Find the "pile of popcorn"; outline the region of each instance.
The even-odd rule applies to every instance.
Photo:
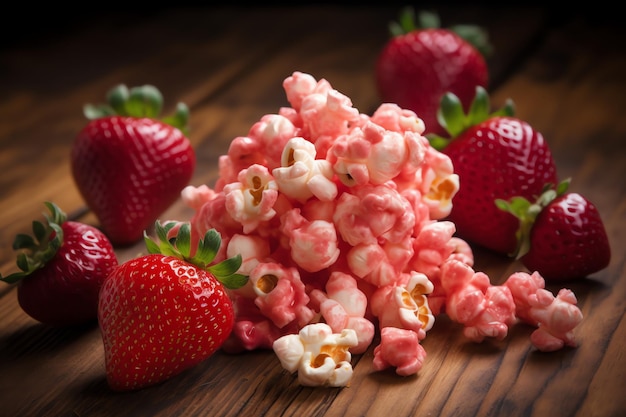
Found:
[[[182,199],[194,212],[190,221],[195,242],[213,227],[222,235],[223,244],[216,260],[241,254],[244,260],[239,272],[250,276],[244,288],[230,290],[237,318],[232,334],[221,349],[230,353],[272,348],[284,369],[297,374],[299,383],[308,386],[347,386],[352,378],[351,355],[365,352],[378,334],[379,343],[374,349],[373,369],[379,371],[392,367],[399,376],[415,375],[425,362],[426,352],[420,344],[440,313],[463,325],[464,336],[475,342],[506,338],[509,327],[521,321],[536,327],[530,338],[538,350],[551,351],[576,344],[572,330],[583,320],[574,293],[564,288],[554,297],[538,273],[515,272],[501,285],[492,285],[488,276],[473,269],[474,254],[467,243],[455,236],[455,225],[446,219],[460,183],[449,157],[431,147],[423,135],[424,123],[414,112],[384,102],[371,116],[360,113],[346,96],[331,87],[330,82],[296,71],[282,82],[290,107],[280,108],[277,114],[266,114],[252,126],[246,136],[236,137],[219,160],[219,176],[213,188],[189,186],[182,191]]]

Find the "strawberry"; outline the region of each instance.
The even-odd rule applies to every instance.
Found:
[[[107,275],[119,264],[111,242],[99,229],[87,224],[67,220],[67,216],[58,206],[51,202],[45,202],[46,207],[50,210],[50,215],[46,215],[47,225],[37,220],[32,223],[33,236],[18,233],[13,244],[13,250],[24,250],[18,255],[17,264],[21,271],[0,278],[4,282],[17,284],[18,303],[27,314],[39,322],[54,326],[68,326],[84,324],[96,320],[97,316],[99,290]]]
[[[108,92],[108,104],[97,107],[90,105],[85,106],[85,116],[91,120],[77,135],[71,151],[71,169],[74,180],[86,203],[99,220],[102,229],[114,245],[128,245],[140,240],[145,230],[180,196],[180,192],[189,182],[194,172],[196,160],[195,152],[189,140],[185,135],[188,118],[188,109],[183,103],[179,103],[176,115],[162,120],[156,118],[161,110],[163,100],[159,90],[152,86],[135,87],[129,91],[123,84]]]
[[[548,184],[541,195],[532,204],[524,197],[514,197],[508,200],[498,199],[496,203],[500,209],[512,214],[519,219],[518,246],[515,256],[531,271],[538,271],[546,281],[562,281],[582,278],[601,270],[608,266],[611,256],[611,251],[606,231],[598,210],[588,199],[577,193],[567,192],[570,180],[566,179],[556,186]]]
[[[469,111],[465,114],[457,97],[450,92],[443,96],[440,111],[440,119],[452,137],[448,139],[433,134],[427,135],[432,145],[450,157],[460,182],[459,190],[453,199],[453,205],[449,219],[455,223],[458,235],[468,241],[477,244],[501,254],[513,254],[517,246],[516,232],[519,226],[519,220],[511,214],[499,209],[495,203],[496,199],[508,199],[515,196],[533,199],[542,193],[545,183],[557,184],[557,169],[550,149],[542,134],[526,122],[513,116],[513,103],[510,99],[500,110],[489,114],[489,98],[485,88],[477,87],[476,94]]]
[[[128,261],[118,266],[105,281],[100,294],[98,316],[104,345],[107,380],[110,387],[117,391],[135,390],[160,383],[200,363],[218,350],[230,334],[234,325],[234,309],[226,288],[236,288],[245,284],[247,277],[236,273],[241,264],[241,254],[215,264],[211,264],[221,245],[220,235],[214,230],[209,230],[199,242],[197,250],[192,254],[189,222],[182,224],[174,240],[168,241],[168,235],[173,223],[162,226],[157,222],[155,228],[161,243],[156,243],[144,235],[149,254]]]
[[[473,98],[476,86],[487,87],[489,75],[485,57],[492,52],[486,32],[476,25],[459,25],[442,29],[438,16],[432,13],[422,12],[419,16],[419,25],[415,25],[415,13],[411,7],[402,10],[399,24],[394,22],[390,26],[392,37],[384,46],[377,59],[375,66],[375,75],[378,92],[382,101],[395,103],[404,108],[414,111],[425,123],[425,133],[435,133],[441,135],[445,133],[437,118],[437,111],[442,96],[448,92],[455,93],[467,110]]]

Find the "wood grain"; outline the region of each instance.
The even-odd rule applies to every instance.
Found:
[[[487,26],[496,50],[490,60],[492,101],[495,106],[512,97],[519,116],[541,131],[553,150],[560,177],[573,177],[571,189],[588,197],[600,209],[614,253],[609,267],[580,282],[566,283],[576,294],[585,318],[577,330],[578,348],[549,353],[536,352],[528,340],[532,329],[522,325],[514,326],[505,341],[476,344],[464,340],[460,326],[441,315],[423,343],[428,355],[420,374],[401,378],[393,372],[373,372],[372,365],[374,342],[368,351],[353,358],[354,376],[351,386],[342,389],[300,387],[295,376],[284,371],[271,351],[257,351],[234,355],[219,352],[198,366],[161,385],[133,393],[111,393],[105,382],[103,349],[97,323],[77,329],[52,329],[37,323],[19,309],[14,286],[0,285],[0,416],[371,416],[392,415],[487,416],[626,416],[625,300],[626,188],[626,130],[625,31],[611,17],[539,8],[490,8],[441,6],[444,24],[475,22]],[[192,184],[212,184],[217,176],[217,160],[233,138],[245,134],[255,121],[287,104],[281,81],[297,69],[325,79],[350,98],[362,113],[371,113],[379,104],[373,82],[373,66],[378,52],[387,38],[386,23],[397,15],[397,7],[307,6],[287,8],[166,7],[147,14],[117,15],[110,13],[52,32],[51,28],[0,49],[0,274],[14,272],[13,235],[30,231],[31,220],[41,217],[44,200],[52,199],[75,218],[98,225],[76,189],[69,172],[69,151],[74,137],[85,123],[81,110],[83,103],[102,101],[107,90],[117,83],[158,85],[165,97],[168,112],[181,100],[191,107],[191,139],[198,153],[198,166]],[[523,266],[475,247],[476,269],[486,272],[496,284]],[[165,219],[186,219],[192,214],[179,200],[162,215]],[[116,250],[122,262],[144,252],[142,244]]]

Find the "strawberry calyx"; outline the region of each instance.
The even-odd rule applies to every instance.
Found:
[[[516,232],[517,244],[516,250],[509,255],[518,260],[530,251],[530,234],[535,221],[540,212],[554,200],[565,193],[569,186],[571,179],[567,178],[555,186],[552,184],[546,184],[543,189],[541,194],[537,197],[536,201],[532,203],[527,198],[516,196],[508,200],[500,199],[494,200],[497,207],[515,216],[519,221],[519,227]]]
[[[39,269],[45,266],[56,254],[63,242],[63,230],[61,226],[67,219],[67,215],[55,204],[51,202],[45,202],[46,207],[50,210],[50,215],[43,213],[48,224],[38,221],[33,221],[32,225],[33,235],[21,234],[17,234],[11,247],[15,250],[23,250],[17,256],[17,266],[21,271],[13,273],[4,277],[0,276],[0,280],[10,284],[15,283]]]
[[[435,134],[426,134],[431,146],[440,151],[444,149],[452,141],[469,128],[493,117],[502,116],[512,117],[515,111],[514,104],[511,99],[507,99],[504,105],[500,108],[492,112],[490,102],[489,96],[486,89],[481,86],[476,86],[476,93],[467,113],[464,112],[463,106],[458,96],[451,92],[444,94],[441,100],[437,115],[438,122],[448,133],[450,137],[445,137]]]
[[[169,231],[176,226],[176,222],[169,222],[163,225],[157,220],[154,225],[158,241],[151,240],[144,230],[144,239],[149,254],[159,254],[176,257],[194,265],[201,269],[208,271],[228,289],[237,289],[246,284],[248,277],[237,272],[242,263],[241,253],[217,263],[213,263],[214,259],[220,248],[222,240],[220,234],[214,229],[208,230],[203,238],[199,240],[197,248],[192,251],[190,222],[181,223],[175,238],[168,239]]]
[[[406,34],[416,30],[425,29],[445,29],[458,35],[473,46],[485,57],[490,56],[493,52],[493,48],[489,40],[487,31],[483,28],[477,25],[471,24],[458,24],[443,28],[438,14],[434,12],[423,10],[417,16],[413,6],[407,6],[401,10],[397,21],[393,21],[389,23],[389,32],[394,37]]]
[[[163,109],[163,97],[160,91],[155,86],[149,85],[134,87],[130,89],[125,84],[120,84],[108,91],[106,103],[97,105],[87,104],[83,107],[83,112],[86,118],[92,120],[115,115],[134,117],[146,117],[154,119],[158,119]],[[163,122],[179,129],[185,134],[188,134],[189,109],[185,103],[179,102],[173,115],[159,119]]]

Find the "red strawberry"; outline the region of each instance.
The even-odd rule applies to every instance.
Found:
[[[224,286],[234,288],[244,285],[247,278],[234,272],[241,266],[241,255],[210,265],[221,246],[221,238],[215,230],[210,230],[199,243],[195,254],[191,254],[190,231],[188,223],[182,225],[175,240],[170,242],[167,236],[173,224],[163,227],[157,221],[156,230],[161,241],[159,245],[146,237],[149,254],[123,263],[107,278],[101,290],[98,316],[104,345],[107,379],[111,389],[119,391],[135,390],[162,382],[198,364],[218,350],[231,333],[234,323],[233,305]]]
[[[487,86],[489,77],[487,65],[484,56],[491,52],[486,32],[474,25],[460,25],[448,28],[441,28],[437,15],[425,12],[420,13],[420,25],[416,27],[414,13],[411,8],[406,8],[400,16],[400,24],[393,23],[390,29],[393,36],[383,48],[376,62],[375,71],[376,82],[380,98],[385,102],[392,102],[413,111],[424,121],[427,133],[443,134],[445,130],[438,124],[437,111],[441,98],[447,92],[451,92],[458,96],[467,110],[474,96],[476,86]]]
[[[449,156],[459,177],[460,187],[453,199],[453,207],[449,217],[455,224],[459,237],[502,254],[512,254],[517,246],[516,232],[519,226],[518,218],[499,209],[494,202],[498,198],[506,200],[516,196],[533,199],[541,193],[546,183],[557,184],[557,169],[550,149],[542,134],[524,121],[513,117],[513,104],[510,100],[503,108],[493,113],[489,113],[489,98],[484,88],[477,87],[476,96],[468,113],[464,115],[458,98],[450,92],[443,97],[441,107],[441,119],[451,135],[451,141],[429,134],[432,145]]]
[[[55,326],[66,326],[84,324],[97,318],[98,294],[101,286],[107,276],[119,264],[109,239],[97,228],[80,222],[68,221],[65,213],[52,202],[45,203],[51,213],[50,217],[46,215],[47,224],[37,221],[33,222],[33,236],[20,234],[16,236],[13,245],[14,250],[25,250],[18,255],[17,265],[23,271],[17,272],[0,279],[8,283],[18,283],[17,292],[19,304],[26,313],[39,322]]]
[[[104,232],[114,245],[127,245],[142,239],[143,233],[180,195],[181,190],[188,184],[193,174],[196,161],[194,149],[184,133],[188,117],[188,108],[180,102],[176,116],[160,120],[155,119],[161,110],[162,100],[160,92],[153,86],[136,87],[129,91],[123,84],[108,93],[109,104],[99,107],[85,106],[85,115],[93,120],[87,124],[77,136],[71,152],[71,168],[76,185],[87,204],[97,217]]]
[[[529,270],[539,272],[546,280],[561,281],[582,278],[601,270],[608,266],[611,256],[610,246],[604,225],[597,209],[590,201],[580,194],[566,192],[569,185],[569,179],[559,184],[557,188],[547,187],[533,205],[525,198],[514,197],[508,201],[497,200],[498,207],[520,218],[520,228],[518,232],[519,244],[517,256]]]

